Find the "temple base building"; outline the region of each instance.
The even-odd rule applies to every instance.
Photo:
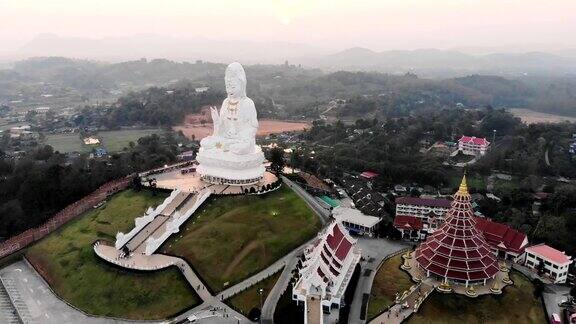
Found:
[[[454,195],[450,210],[446,214],[445,222],[410,254],[405,256],[402,268],[410,273],[416,281],[426,280],[440,291],[445,292],[456,292],[465,294],[471,297],[487,293],[500,294],[502,286],[512,283],[508,277],[508,271],[504,266],[500,267],[496,256],[492,251],[491,246],[476,225],[477,221],[473,215],[470,195],[467,188],[465,175],[459,189]]]
[[[344,304],[344,294],[361,256],[361,252],[356,245],[357,240],[351,237],[340,222],[335,222],[324,231],[320,233],[317,240],[304,251],[304,259],[299,270],[299,278],[293,288],[293,300],[304,303],[304,324],[327,323],[334,323],[338,321],[339,309]]]

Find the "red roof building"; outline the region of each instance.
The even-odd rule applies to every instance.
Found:
[[[485,284],[486,280],[494,278],[499,271],[496,256],[491,252],[491,247],[480,230],[476,226],[476,220],[473,216],[470,194],[468,192],[465,175],[458,191],[454,196],[454,200],[443,224],[421,244],[416,248],[415,255],[418,266],[426,272],[427,276],[432,276],[442,281],[447,281],[469,285],[479,283]]]
[[[360,176],[366,179],[370,180],[377,177],[378,175],[379,174],[371,171],[365,171],[361,173]]]
[[[482,232],[485,238],[499,257],[504,259],[513,260],[521,256],[525,248],[528,244],[528,240],[526,234],[520,232],[507,225],[498,223],[486,218],[478,217],[474,217],[476,224],[476,228]]]
[[[490,143],[484,138],[471,137],[462,135],[458,142],[458,149],[465,154],[472,155],[484,155],[488,149]]]

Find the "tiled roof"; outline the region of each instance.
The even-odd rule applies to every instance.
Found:
[[[365,178],[370,179],[374,178],[378,176],[378,173],[377,173],[370,171],[365,171],[360,174],[360,176],[361,176]]]
[[[478,217],[474,217],[478,229],[483,232],[485,239],[493,246],[503,248],[506,250],[517,253],[523,253],[526,241],[526,234],[520,232],[512,228],[507,225],[498,223],[486,218]]]
[[[484,138],[481,138],[465,136],[463,135],[459,140],[459,142],[470,143],[477,145],[483,145],[487,146],[491,143]]]
[[[561,251],[555,249],[543,243],[526,248],[526,252],[530,252],[530,253],[538,255],[553,262],[557,264],[562,264],[571,263],[571,258]]]
[[[421,230],[423,227],[422,220],[418,217],[407,215],[397,215],[394,219],[394,227],[399,228],[415,230]]]
[[[396,199],[396,204],[413,205],[432,207],[439,207],[450,208],[451,204],[451,201],[446,199],[421,198],[415,197],[400,197]]]

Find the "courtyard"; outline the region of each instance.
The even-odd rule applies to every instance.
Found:
[[[513,271],[509,275],[515,284],[504,288],[502,295],[488,295],[472,298],[461,295],[433,292],[424,302],[417,313],[407,319],[406,323],[545,323],[546,319],[542,303],[533,294],[533,285],[527,278],[517,272]],[[396,291],[401,293],[413,284],[408,274],[399,268],[402,262],[401,256],[396,256],[383,263],[375,277],[368,307],[368,320],[372,319],[394,304]]]
[[[113,266],[103,261],[95,255],[92,245],[98,239],[113,241],[117,231],[126,231],[133,227],[135,217],[139,216],[150,206],[156,206],[167,196],[163,194],[154,195],[149,191],[136,192],[128,190],[115,195],[103,206],[71,221],[59,230],[51,234],[28,249],[26,256],[59,296],[75,307],[90,314],[132,319],[162,319],[199,304],[199,299],[177,268],[151,272],[130,272]]]
[[[277,190],[263,195],[216,197],[210,197],[197,212],[195,217],[183,224],[181,231],[168,239],[160,249],[160,253],[182,257],[196,270],[212,291],[217,292],[235,284],[264,269],[291,251],[315,236],[321,226],[320,220],[302,199],[286,185]]]

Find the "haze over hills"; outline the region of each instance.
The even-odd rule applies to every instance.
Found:
[[[340,69],[388,72],[393,73],[404,73],[408,71],[412,71],[420,75],[434,77],[461,76],[476,73],[513,76],[531,74],[567,74],[576,73],[576,57],[561,56],[542,52],[512,53],[497,53],[481,55],[472,55],[450,50],[426,49],[407,51],[400,50],[377,52],[364,48],[356,47],[332,54],[312,59],[305,60],[306,65],[332,70]]]
[[[41,34],[25,44],[12,55],[22,57],[45,56],[59,56],[115,62],[144,58],[162,58],[180,61],[188,61],[203,60],[213,62],[227,62],[238,60],[248,64],[256,64],[283,63],[285,59],[298,56],[302,56],[323,54],[329,52],[318,48],[302,44],[282,42],[222,41],[209,39],[200,37],[182,38],[171,37],[149,34],[126,37],[82,38],[62,37],[52,34]]]
[[[237,61],[247,64],[280,64],[286,61],[312,68],[316,67],[331,71],[342,70],[365,71],[373,71],[402,74],[410,71],[426,77],[452,77],[463,76],[477,73],[507,76],[520,76],[528,74],[543,74],[562,75],[576,73],[576,50],[572,48],[562,48],[551,46],[545,46],[467,47],[450,50],[437,49],[391,50],[377,52],[366,48],[356,47],[343,50],[285,42],[223,41],[199,37],[179,38],[149,34],[126,37],[82,38],[61,37],[53,34],[43,34],[36,37],[15,51],[10,53],[10,57],[19,59],[38,56],[59,56],[113,62],[139,59],[144,57],[149,59],[160,58],[179,61],[191,61],[200,60],[223,63]]]

